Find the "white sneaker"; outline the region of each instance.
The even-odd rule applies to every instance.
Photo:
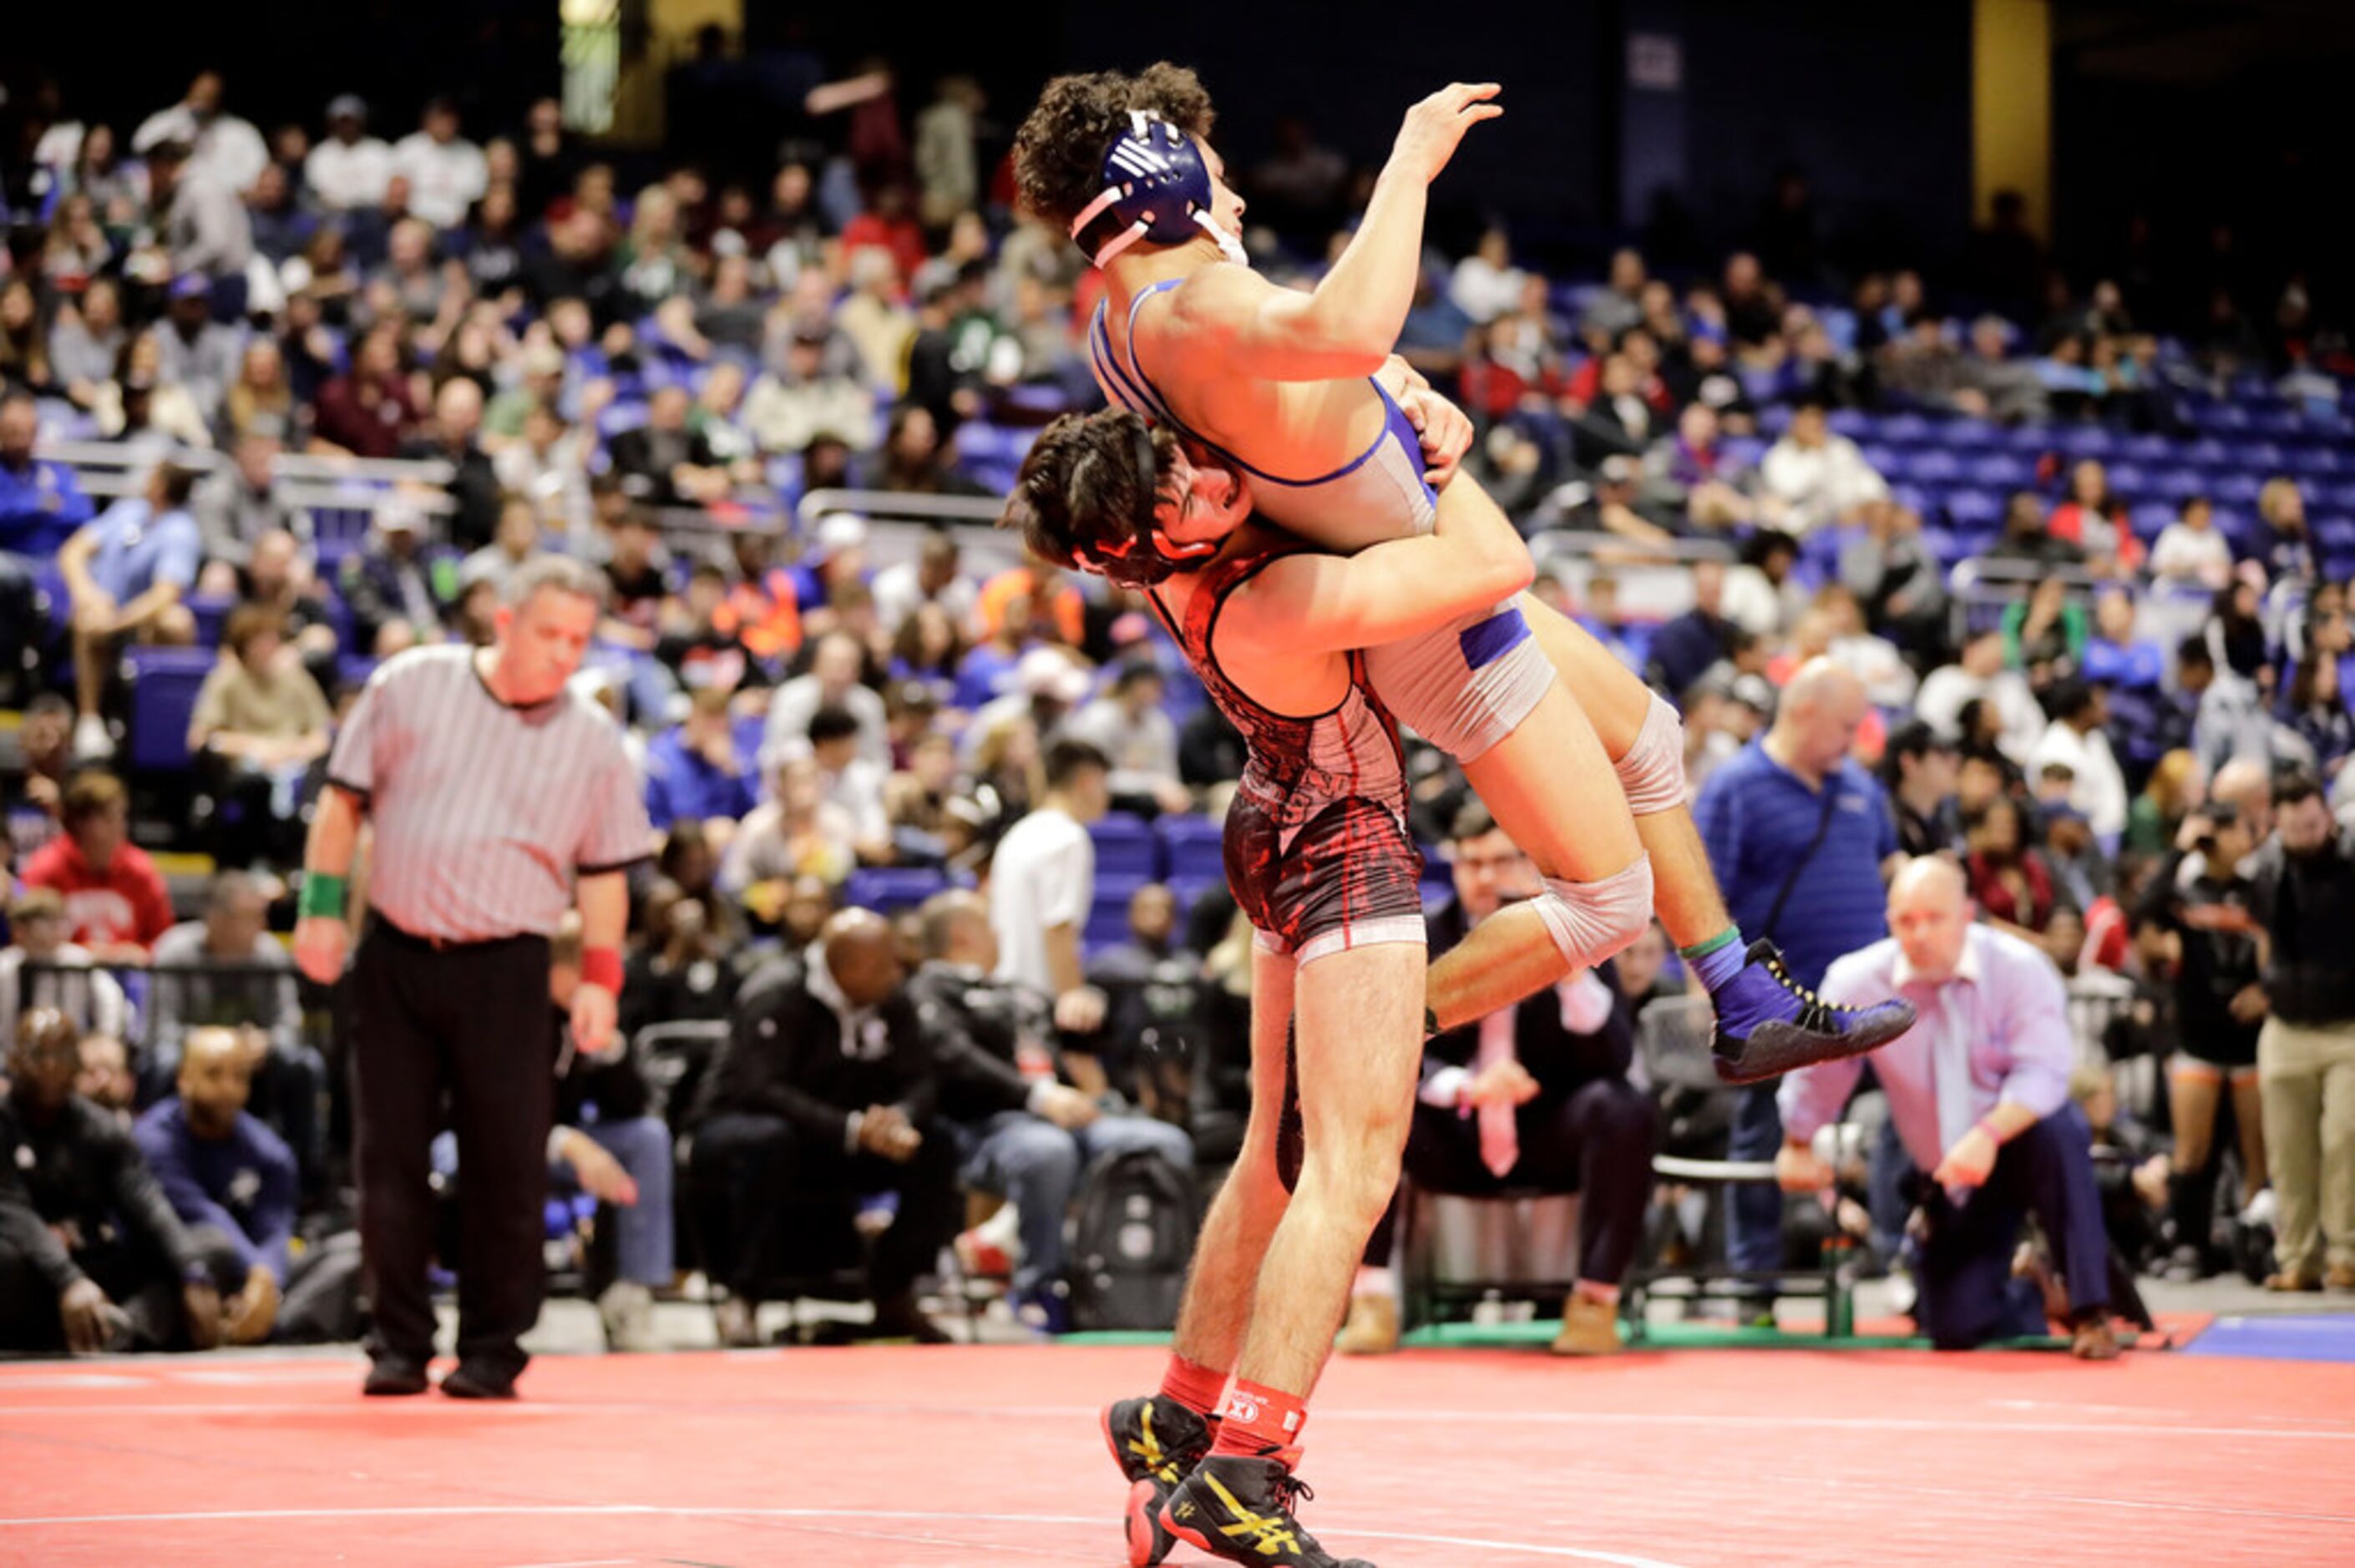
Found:
[[[77,721],[73,734],[73,750],[77,759],[88,761],[103,760],[112,758],[115,748],[114,741],[102,718],[94,714],[84,714]]]
[[[617,1280],[602,1293],[597,1304],[610,1351],[624,1353],[643,1353],[661,1349],[654,1329],[653,1300],[650,1287],[639,1282]]]

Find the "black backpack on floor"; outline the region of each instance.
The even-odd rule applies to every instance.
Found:
[[[1167,1330],[1174,1327],[1197,1234],[1197,1195],[1191,1172],[1148,1150],[1135,1150],[1102,1156],[1084,1173],[1071,1256],[1070,1303],[1072,1328],[1082,1330]]]

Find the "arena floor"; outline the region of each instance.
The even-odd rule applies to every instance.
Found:
[[[359,1399],[357,1357],[342,1353],[0,1366],[0,1563],[417,1563],[580,1568],[616,1564],[1118,1564],[1118,1486],[1094,1424],[1098,1405],[1157,1376],[1155,1350],[990,1345],[541,1358],[514,1406]],[[2281,1319],[2268,1351],[2141,1351],[2102,1367],[2048,1352],[1735,1351],[1646,1353],[1582,1365],[1519,1351],[1430,1351],[1334,1366],[1309,1430],[1307,1521],[1329,1545],[1395,1568],[1524,1564],[1931,1563],[2106,1560],[2158,1563],[2343,1563],[2355,1531],[2355,1319]]]

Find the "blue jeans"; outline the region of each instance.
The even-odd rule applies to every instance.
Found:
[[[1016,1207],[1023,1255],[1012,1283],[1017,1295],[1029,1295],[1062,1277],[1066,1258],[1065,1221],[1086,1166],[1106,1154],[1148,1150],[1190,1171],[1194,1154],[1188,1135],[1173,1125],[1140,1116],[1103,1116],[1078,1131],[1067,1131],[1026,1110],[998,1112],[976,1127],[959,1124],[955,1135],[964,1160],[959,1178],[965,1185],[1002,1195]]]
[[[631,1206],[612,1205],[615,1233],[618,1278],[657,1287],[671,1284],[675,1267],[674,1152],[671,1132],[661,1118],[649,1115],[618,1121],[589,1124],[579,1129],[613,1157],[637,1185],[637,1202]],[[568,1169],[559,1164],[550,1172],[560,1186],[574,1186]]]
[[[1734,1186],[1728,1196],[1727,1224],[1729,1263],[1736,1269],[1771,1271],[1781,1266],[1783,1193],[1771,1183],[1744,1183]],[[1739,1089],[1727,1157],[1733,1161],[1773,1161],[1781,1145],[1783,1133],[1775,1096],[1775,1081]]]

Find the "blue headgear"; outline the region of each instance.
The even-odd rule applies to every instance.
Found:
[[[1108,211],[1124,226],[1093,252],[1093,260],[1100,268],[1140,238],[1171,246],[1191,238],[1198,229],[1211,236],[1230,260],[1247,264],[1239,243],[1211,221],[1213,193],[1210,175],[1192,137],[1149,110],[1131,110],[1131,129],[1121,135],[1107,152],[1102,169],[1104,189],[1074,219],[1070,229],[1074,239]]]

